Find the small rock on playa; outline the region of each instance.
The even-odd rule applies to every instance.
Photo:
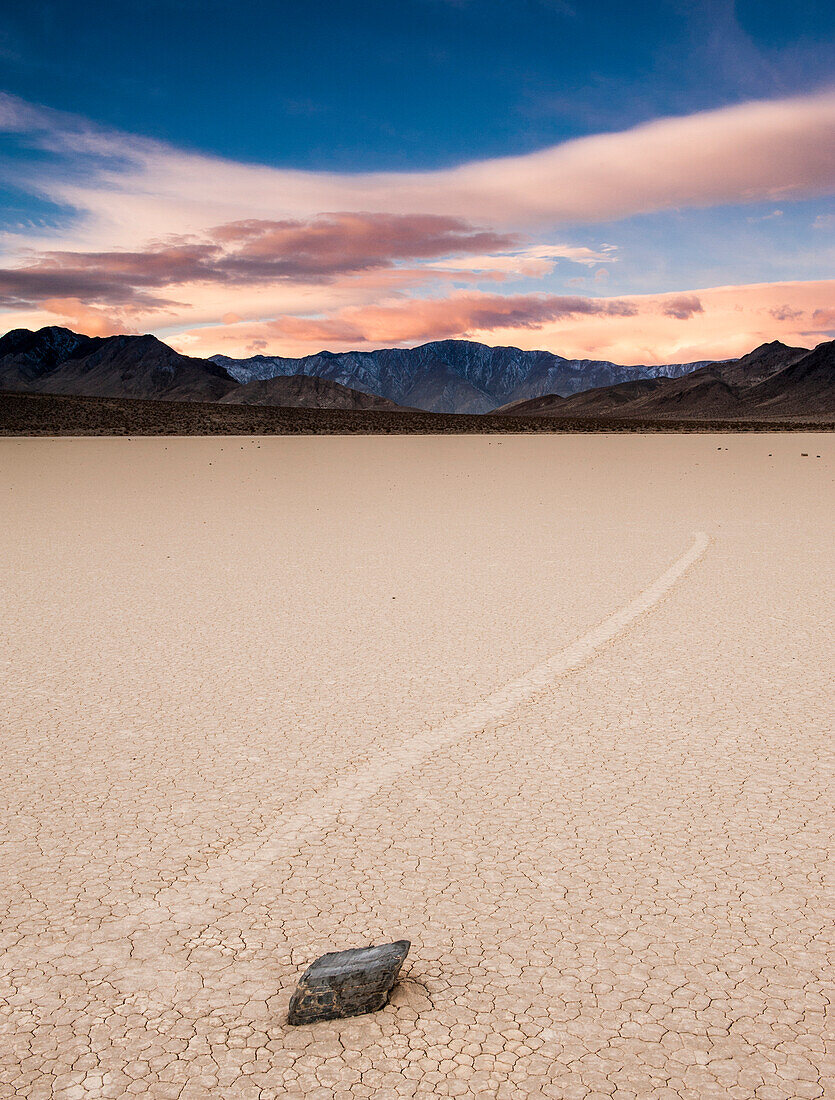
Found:
[[[411,945],[406,939],[393,943],[324,954],[309,966],[302,976],[290,1001],[288,1021],[292,1026],[378,1011],[388,1003],[389,997]]]

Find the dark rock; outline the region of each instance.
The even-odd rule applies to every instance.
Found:
[[[393,943],[325,954],[309,966],[302,976],[290,1001],[289,1024],[296,1025],[374,1012],[385,1006],[410,948],[410,941],[401,940]]]

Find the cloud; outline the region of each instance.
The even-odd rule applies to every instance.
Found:
[[[0,269],[0,306],[11,308],[43,303],[52,298],[82,298],[92,303],[147,308],[166,308],[177,303],[148,292],[142,288],[171,284],[175,279],[170,277],[173,267],[184,265],[182,258],[125,253],[111,255],[99,254],[44,253],[34,262],[24,267]],[[159,279],[162,268],[167,271],[164,280]]]
[[[137,331],[128,314],[123,311],[96,308],[76,297],[47,299],[42,304],[43,309],[54,315],[51,324],[57,319],[60,324],[90,336],[107,336],[116,333],[131,334]]]
[[[459,292],[442,299],[418,299],[400,303],[349,309],[330,319],[287,317],[268,323],[264,329],[273,337],[287,336],[295,340],[353,342],[365,345],[384,343],[398,344],[488,332],[495,329],[539,329],[544,323],[578,315],[621,316],[636,313],[634,305],[615,299],[599,299],[541,294],[519,295],[499,295],[476,292]]]
[[[308,219],[326,210],[453,217],[500,226],[592,224],[670,208],[806,198],[830,193],[835,185],[835,91],[791,98],[750,102],[680,117],[662,118],[624,131],[581,137],[526,155],[473,162],[434,171],[343,174],[294,170],[238,163],[99,128],[67,115],[34,107],[12,97],[0,97],[0,121],[55,158],[51,168],[40,157],[29,167],[15,169],[14,183],[79,212],[71,235],[86,248],[135,246],[143,240],[203,230],[206,226],[243,220]]]
[[[828,332],[835,326],[835,308],[831,308],[823,307],[815,310],[812,315],[813,320],[820,330],[824,330]]]
[[[288,220],[272,221],[256,219],[234,222],[209,231],[209,236],[225,251],[215,258],[211,266],[213,275],[224,281],[250,282],[264,280],[332,278],[336,275],[389,266],[397,260],[429,259],[454,254],[506,249],[519,240],[515,235],[474,228],[461,218],[430,214],[347,213],[320,215],[311,221]]]
[[[201,241],[179,236],[137,251],[84,252],[76,251],[45,251],[20,267],[0,269],[0,303],[10,307],[35,304],[51,297],[82,298],[94,303],[139,308],[168,308],[176,303],[151,291],[197,284],[215,283],[227,286],[270,285],[283,282],[319,283],[367,271],[389,268],[401,260],[422,260],[489,249],[505,249],[518,241],[515,236],[472,227],[462,219],[432,215],[406,215],[338,213],[307,220],[250,220],[233,222],[207,230]]]
[[[480,273],[493,276],[508,276],[541,277],[550,273],[558,261],[563,260],[587,266],[602,263],[615,262],[617,249],[611,245],[604,245],[600,249],[564,244],[542,244],[479,256],[455,257],[433,263],[433,267],[439,270]]]
[[[286,317],[264,324],[263,330],[274,338],[289,338],[295,341],[354,343],[358,345],[400,344],[489,332],[496,329],[540,329],[545,323],[579,315],[626,316],[636,313],[635,305],[615,299],[599,299],[541,294],[517,295],[500,295],[477,292],[459,292],[442,299],[414,299],[406,302],[348,309],[329,319]]]
[[[598,290],[616,253],[613,247],[542,243],[571,237],[565,226],[597,223],[673,208],[765,202],[780,206],[835,189],[835,91],[787,99],[752,102],[576,139],[528,155],[473,162],[434,171],[347,174],[301,171],[239,163],[108,130],[74,117],[0,95],[0,128],[12,132],[21,155],[2,162],[0,180],[62,207],[62,222],[1,236],[6,255],[0,274],[0,300],[14,324],[34,325],[76,315],[78,327],[152,330],[201,354],[252,347],[300,350],[413,342],[443,335],[472,335],[636,362],[717,355],[777,337],[799,342],[796,319],[782,309],[820,316],[832,301],[832,284],[767,284],[778,289],[721,288],[663,295],[582,298],[554,293],[487,294],[487,284],[514,278],[544,278],[562,261],[584,265]],[[483,287],[440,294],[451,285]],[[826,229],[831,216],[823,214],[815,224]]]
[[[747,221],[750,223],[756,223],[775,219],[783,217],[783,211],[779,209],[776,209],[769,213],[763,215],[747,217]]]
[[[679,295],[665,299],[661,310],[665,315],[682,320],[688,319],[695,314],[703,312],[703,307],[699,297],[693,294]]]
[[[821,230],[830,230],[835,229],[835,214],[823,214],[817,216],[813,223],[813,228]]]
[[[767,312],[775,319],[779,321],[794,321],[804,316],[804,311],[795,309],[786,304],[783,304],[772,308]]]
[[[681,294],[638,295],[616,298],[590,298],[536,294],[507,296],[461,291],[444,298],[395,301],[342,309],[327,317],[285,316],[267,321],[245,321],[237,325],[200,328],[166,338],[191,354],[206,355],[221,351],[234,356],[252,354],[255,348],[268,354],[303,355],[327,348],[333,351],[413,344],[434,339],[464,336],[494,344],[508,343],[528,349],[545,348],[575,358],[598,358],[627,363],[682,362],[742,355],[759,344],[775,339],[797,346],[810,346],[829,338],[828,331],[835,322],[833,281],[717,286],[692,294],[702,304],[683,327],[678,316]],[[813,329],[809,331],[807,316],[812,315]]]

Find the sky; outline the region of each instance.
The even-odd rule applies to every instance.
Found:
[[[0,19],[0,299],[1,329],[62,324],[93,335],[149,331],[191,355],[283,354],[410,345],[454,336],[628,363],[677,362],[738,355],[771,338],[810,348],[835,333],[835,6],[820,0],[584,0],[390,0],[252,3],[245,0],[123,0],[118,3],[6,0]]]

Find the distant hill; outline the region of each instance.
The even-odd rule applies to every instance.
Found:
[[[13,329],[0,338],[0,388],[7,390],[25,390],[31,388],[68,358],[94,348],[97,344],[96,340],[57,326],[49,326],[36,331],[25,329]]]
[[[835,340],[820,345],[811,352],[775,373],[749,391],[748,400],[755,405],[758,414],[780,416],[807,416],[815,414],[835,413]]]
[[[594,387],[660,376],[677,377],[703,366],[708,362],[646,366],[625,366],[606,361],[568,359],[546,351],[526,351],[513,347],[492,347],[466,339],[430,342],[416,347],[338,353],[324,352],[300,358],[261,355],[239,360],[216,354],[211,359],[243,383],[285,375],[303,375],[325,378],[362,392],[378,394],[400,405],[438,412],[483,413],[512,402],[534,398],[544,394],[570,395]]]
[[[761,346],[739,360],[710,364],[679,378],[646,380],[590,390],[567,399],[556,395],[544,396],[531,401],[514,403],[497,410],[500,414],[537,416],[632,417],[643,420],[662,419],[778,419],[786,417],[832,417],[835,412],[835,341],[821,344],[814,350],[790,347],[775,341]]]
[[[326,379],[295,375],[272,378],[240,385],[223,396],[220,400],[224,403],[305,408],[378,410],[397,411],[400,407],[393,402],[373,394],[366,394]]]
[[[37,331],[14,330],[0,339],[0,388],[15,391],[87,396],[180,400],[217,400],[239,385],[224,369],[211,361],[181,355],[151,335],[91,338],[54,325]]]
[[[746,355],[736,360],[728,362],[717,362],[705,365],[719,374],[723,380],[732,385],[736,384],[747,386],[760,382],[809,354],[810,348],[789,347],[777,340],[758,347]]]
[[[641,396],[652,392],[663,384],[660,378],[653,378],[626,382],[606,387],[586,390],[566,398],[555,394],[547,394],[528,400],[511,402],[495,410],[496,414],[519,415],[559,415],[580,413],[587,409],[594,411],[604,403],[606,408],[614,408],[621,404],[627,404]],[[602,394],[606,394],[605,401],[601,402]]]
[[[26,393],[341,410],[373,410],[395,412],[408,408],[439,412],[570,418],[630,418],[643,421],[823,418],[835,415],[835,341],[810,351],[771,341],[737,360],[651,367],[626,367],[602,361],[567,360],[546,352],[526,352],[506,347],[494,348],[468,341],[442,341],[412,349],[391,349],[374,352],[324,353],[301,360],[257,357],[251,360],[201,359],[180,354],[152,335],[92,338],[55,325],[35,332],[19,328],[0,338],[0,390]],[[511,397],[496,409],[497,395],[503,392]],[[351,386],[331,375],[351,378]],[[266,375],[246,380],[254,371]]]

